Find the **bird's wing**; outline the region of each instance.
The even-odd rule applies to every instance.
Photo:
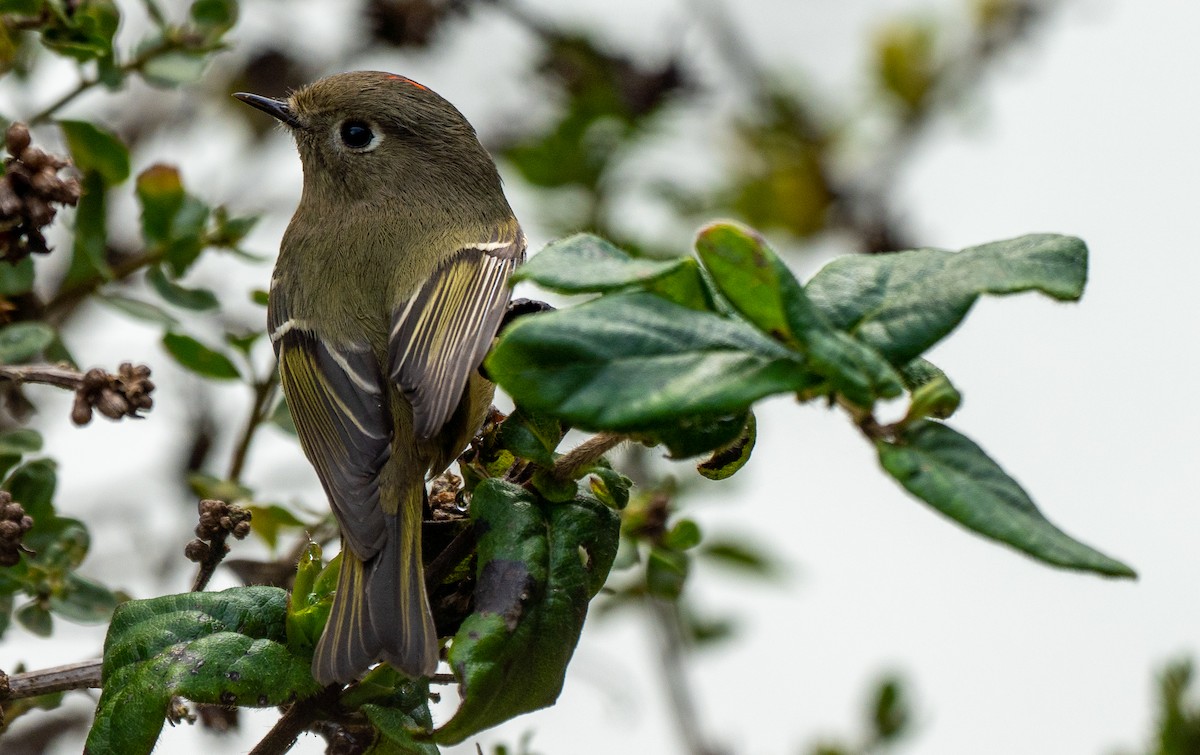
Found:
[[[360,560],[367,560],[379,551],[388,535],[380,502],[379,473],[390,454],[392,426],[381,369],[371,350],[364,345],[332,345],[318,338],[307,322],[290,317],[286,294],[273,285],[269,309],[269,333],[279,360],[281,381],[300,440],[330,500],[344,537]]]
[[[513,269],[524,258],[525,240],[523,233],[514,225],[506,234],[499,231],[492,240],[464,246],[439,265],[431,275],[394,314],[389,346],[391,377],[412,405],[415,436],[419,439],[430,439],[445,425],[459,404],[469,376],[481,363],[499,326],[510,298],[508,279]]]

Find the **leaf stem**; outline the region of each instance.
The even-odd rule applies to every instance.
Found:
[[[651,598],[647,602],[660,639],[660,661],[668,698],[679,731],[684,741],[686,752],[690,755],[722,755],[725,751],[711,744],[703,729],[685,673],[685,663],[682,649],[685,641],[677,603]]]

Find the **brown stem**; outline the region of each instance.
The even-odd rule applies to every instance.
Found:
[[[327,687],[315,696],[300,700],[291,705],[264,738],[255,746],[249,755],[280,755],[289,751],[301,733],[308,729],[319,717],[324,712],[335,705],[342,688],[341,685],[334,684]]]
[[[101,659],[96,659],[67,665],[9,675],[0,672],[0,702],[31,697],[68,690],[101,687]]]
[[[660,661],[669,702],[677,725],[685,744],[686,752],[690,755],[721,755],[724,751],[712,745],[704,731],[685,675],[685,662],[682,648],[685,641],[677,603],[651,598],[648,602],[652,617],[659,630],[660,644]]]
[[[560,480],[575,479],[580,470],[596,462],[606,453],[629,438],[628,436],[617,433],[607,432],[601,432],[590,438],[559,458],[555,463],[551,473]]]
[[[46,364],[32,364],[34,365],[0,366],[0,381],[10,381],[17,384],[34,383],[44,384],[72,390],[76,390],[83,385],[84,374],[72,368]]]
[[[45,122],[54,116],[56,112],[83,94],[102,82],[98,76],[81,80],[74,89],[70,90],[45,108],[27,120],[31,125]],[[118,70],[122,76],[133,72],[140,71],[148,62],[161,55],[180,49],[182,45],[180,40],[168,38],[158,44],[148,48],[131,60],[121,65]],[[196,52],[205,52],[201,49]]]
[[[77,304],[105,284],[110,282],[124,280],[140,270],[161,261],[164,257],[158,252],[145,252],[127,258],[111,267],[112,278],[98,276],[81,281],[60,290],[44,307],[46,318],[59,321]]]
[[[232,482],[239,482],[253,438],[260,426],[266,419],[275,395],[278,384],[278,370],[272,369],[269,376],[265,379],[254,384],[254,398],[249,418],[232,457],[228,478]]]

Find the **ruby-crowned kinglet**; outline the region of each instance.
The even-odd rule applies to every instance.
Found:
[[[294,136],[303,167],[303,196],[283,239],[269,292],[269,333],[279,360],[281,383],[304,450],[322,482],[342,532],[342,563],[330,618],[314,652],[313,675],[322,684],[350,682],[380,659],[411,676],[430,675],[438,663],[438,643],[424,583],[421,536],[426,476],[446,469],[481,425],[495,388],[477,372],[509,302],[508,276],[524,256],[526,241],[505,197],[495,165],[464,116],[440,95],[406,78],[381,72],[354,72],[327,77],[298,90],[284,101],[241,92],[234,96],[282,121]]]

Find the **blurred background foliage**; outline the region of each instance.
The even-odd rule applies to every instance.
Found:
[[[607,27],[565,20],[550,6],[506,0],[363,0],[334,4],[220,0],[0,0],[0,123],[29,122],[35,145],[72,156],[83,193],[76,208],[51,218],[22,216],[55,250],[30,258],[30,236],[13,236],[0,269],[0,345],[5,365],[42,360],[74,363],[72,344],[96,303],[161,330],[163,352],[200,379],[191,412],[176,432],[186,437],[172,483],[196,496],[249,502],[268,556],[229,562],[244,579],[287,570],[303,529],[326,541],[333,535],[319,499],[281,506],[272,491],[249,488],[243,473],[257,431],[270,423],[287,430],[262,332],[265,287],[274,243],[294,197],[261,172],[260,154],[270,152],[267,120],[229,100],[233,90],[277,95],[333,71],[372,66],[396,69],[437,85],[437,73],[488,58],[492,45],[515,44],[525,51],[517,82],[498,82],[494,119],[475,122],[507,179],[526,199],[522,218],[536,241],[583,229],[648,256],[676,255],[703,220],[731,216],[766,231],[797,255],[822,243],[868,254],[921,246],[895,190],[898,172],[932,123],[961,109],[994,62],[1021,50],[1059,5],[1052,0],[963,0],[955,13],[916,12],[879,17],[862,63],[869,91],[816,91],[803,71],[774,71],[740,33],[720,0],[695,0],[679,5],[679,37],[662,41],[652,54],[628,45]],[[623,521],[624,551],[594,616],[656,622],[664,639],[661,672],[688,752],[720,752],[690,702],[686,674],[688,655],[714,643],[736,641],[737,618],[691,600],[685,585],[695,558],[727,568],[747,580],[779,581],[782,563],[755,543],[702,533],[685,512],[692,480],[675,480],[661,460],[630,450],[623,467],[638,484]],[[12,617],[32,633],[50,634],[53,614],[74,621],[103,620],[125,594],[76,573],[88,549],[87,526],[63,516],[34,574],[0,583],[0,632]],[[8,379],[0,456],[13,497],[51,518],[55,463],[41,456],[40,436],[17,429],[37,403]],[[915,727],[902,680],[888,677],[874,688],[861,733],[811,747],[812,754],[885,751]],[[1200,712],[1187,696],[1193,669],[1181,662],[1163,672],[1158,739],[1145,752],[1172,755],[1200,752]],[[4,738],[5,751],[40,753],[89,717],[47,725],[31,715]],[[245,162],[212,167],[197,123],[233,122],[222,134],[245,134]],[[685,171],[672,158],[680,120],[703,122],[702,168]],[[241,385],[248,405],[236,421],[221,415],[210,385]],[[31,707],[56,707],[61,694],[5,706],[8,723]],[[202,709],[199,720],[210,727],[236,726],[236,718]],[[734,88],[733,106],[715,106],[715,90]],[[145,567],[178,573],[182,558]],[[259,213],[272,235],[251,236]],[[227,275],[232,259],[250,272]],[[683,44],[684,30],[704,44]],[[333,30],[316,29],[329,16]]]

